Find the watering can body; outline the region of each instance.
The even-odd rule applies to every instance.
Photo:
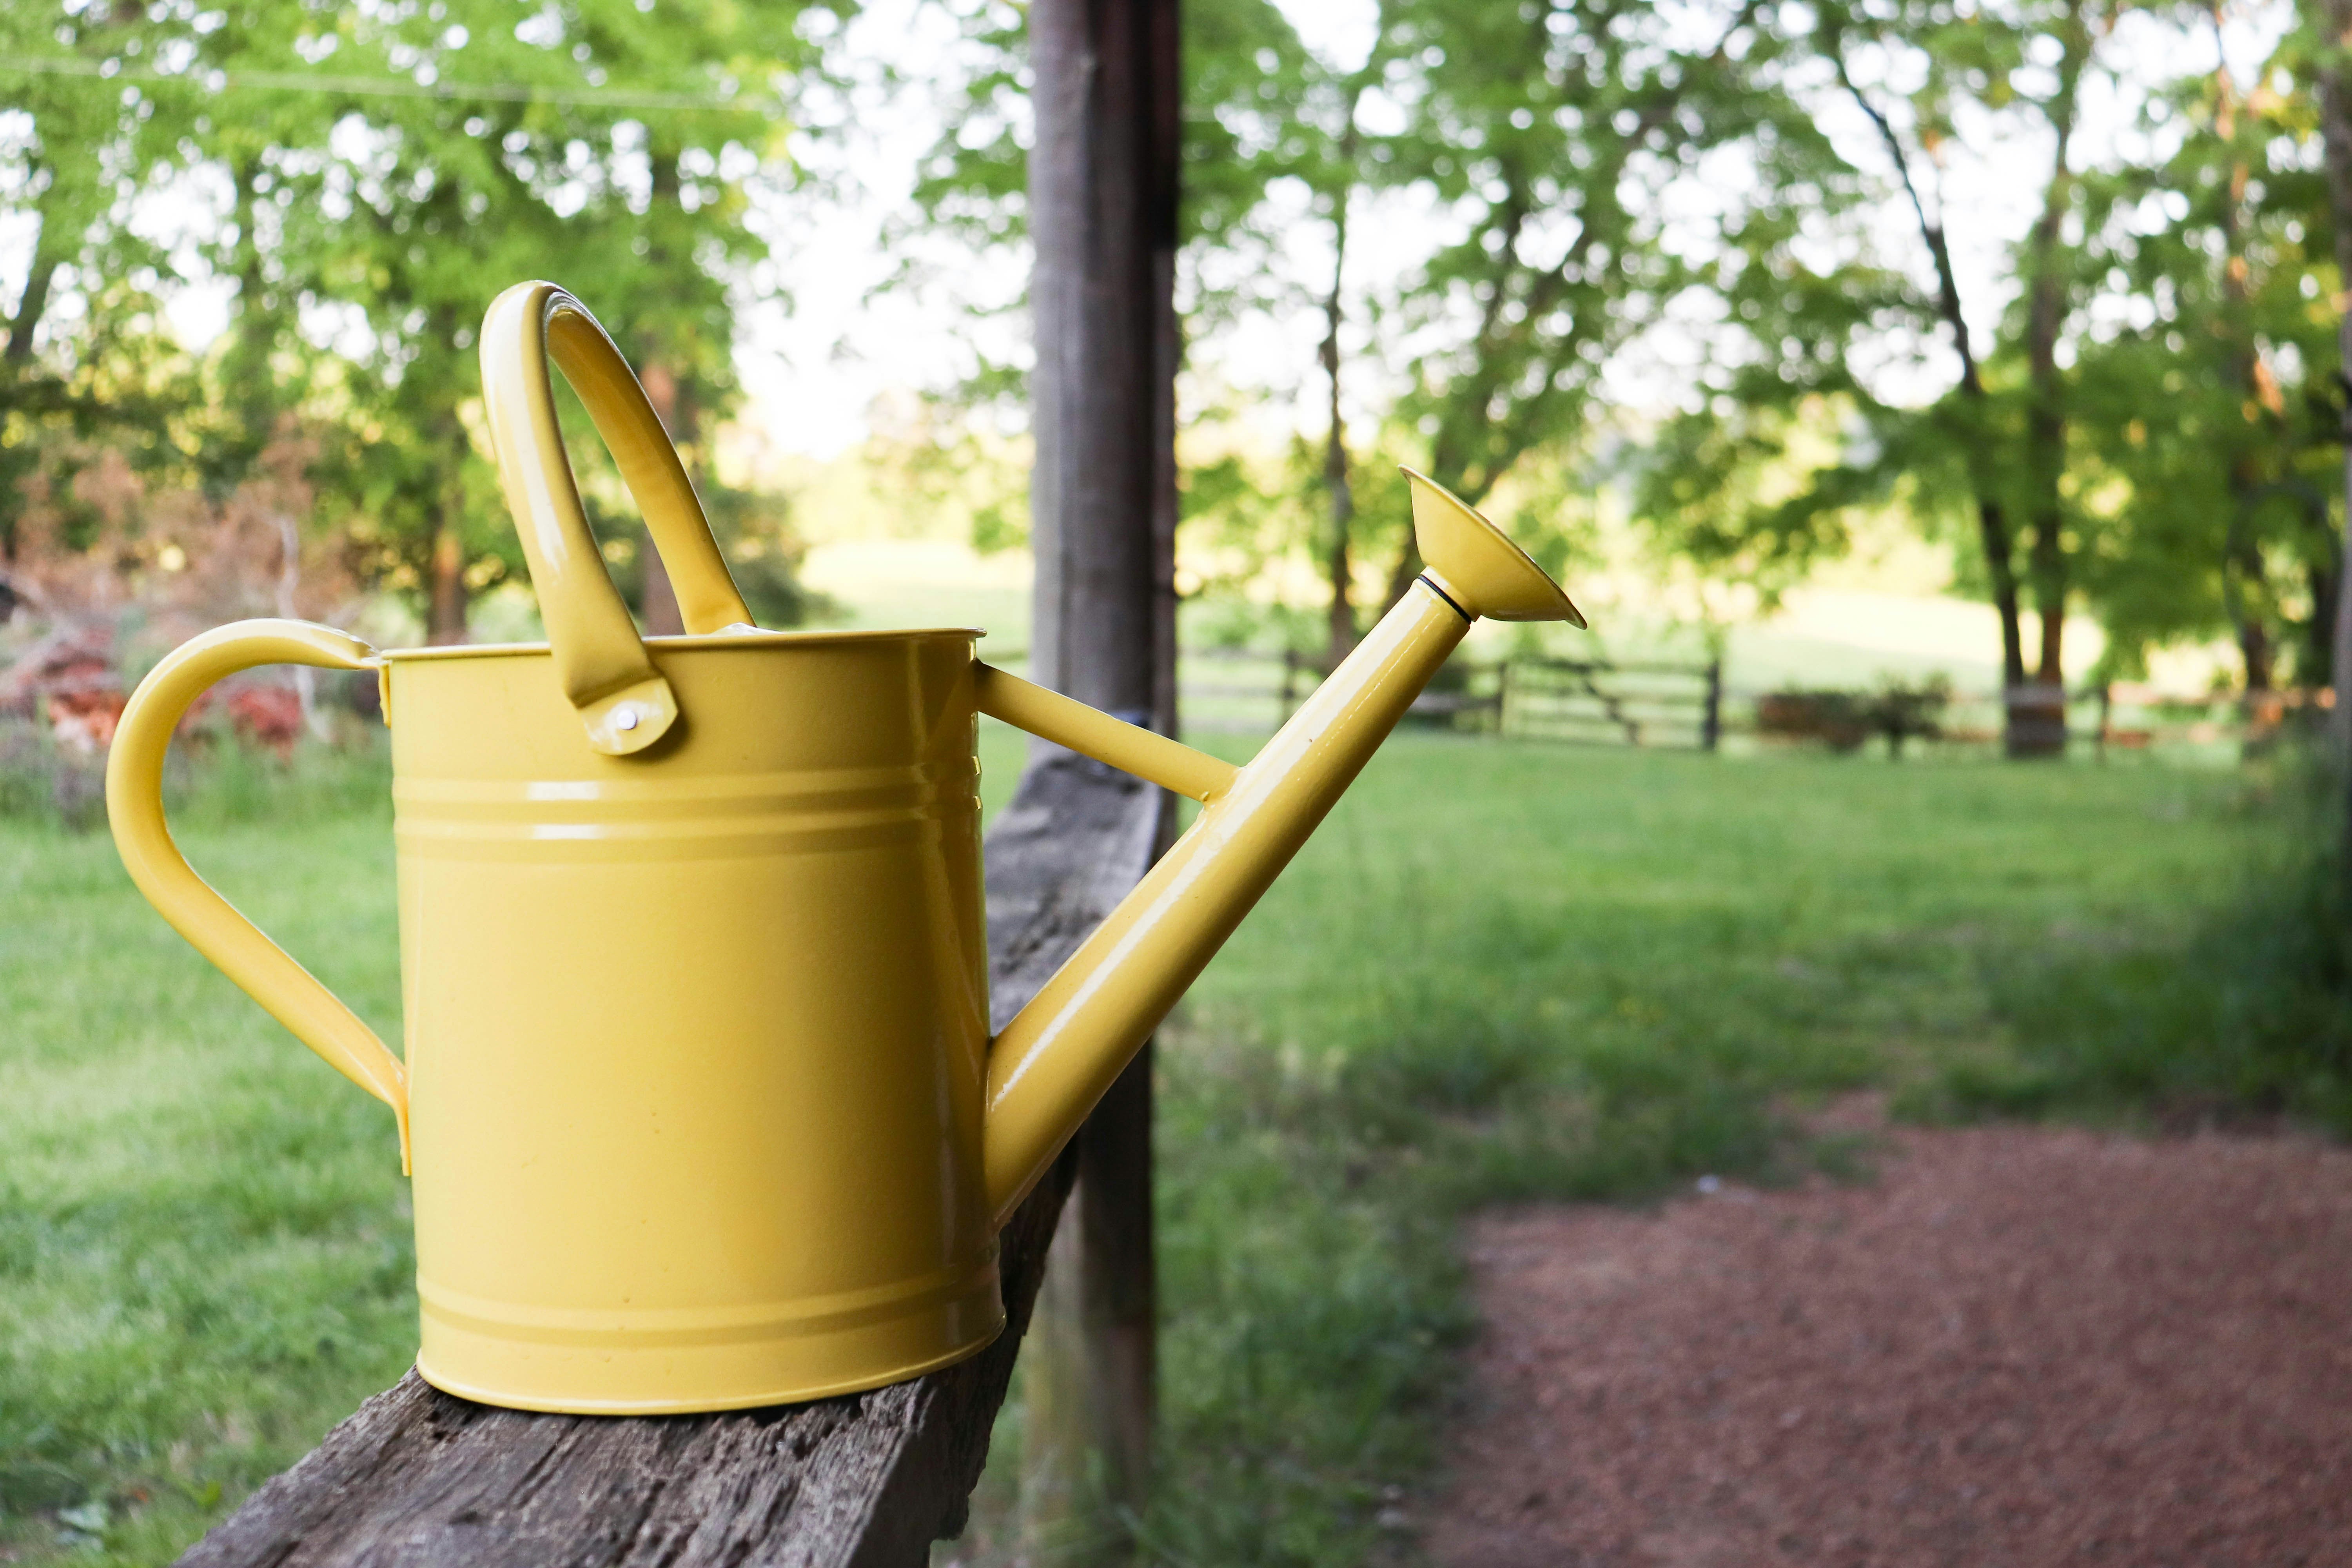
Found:
[[[547,644],[379,652],[335,629],[278,620],[219,627],[169,656],[133,694],[109,761],[109,809],[127,868],[169,921],[319,1054],[393,1107],[414,1184],[424,1376],[452,1394],[519,1408],[642,1415],[762,1405],[872,1387],[947,1364],[984,1346],[1003,1327],[994,1235],[1117,1073],[1302,842],[1481,611],[1516,618],[1579,618],[1557,587],[1475,514],[1419,480],[1415,519],[1433,568],[1246,768],[1235,768],[976,662],[971,630],[781,633],[751,629],[675,456],[617,352],[570,296],[538,283],[502,294],[484,327],[483,357],[492,437],[551,636]],[[377,671],[392,731],[405,1049],[399,1057],[187,867],[162,818],[162,758],[178,718],[214,679],[273,661]],[[1204,802],[1200,821],[1003,1033],[990,1038],[975,726],[984,711]],[[583,395],[669,563],[691,636],[641,639],[604,575],[561,447],[545,363],[551,356]]]
[[[761,1405],[845,1391],[940,1365],[987,1343],[1003,1321],[980,1162],[988,1026],[971,633],[657,639],[652,653],[686,717],[654,763],[592,750],[540,651],[437,650],[387,659],[424,1375],[448,1391],[504,1405],[633,1412]]]

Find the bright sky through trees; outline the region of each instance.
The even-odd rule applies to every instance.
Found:
[[[844,79],[800,107],[805,130],[792,143],[819,184],[755,192],[754,228],[772,243],[781,295],[754,296],[740,313],[740,373],[751,400],[744,415],[776,449],[829,456],[864,438],[873,401],[891,392],[934,388],[969,369],[965,338],[1018,336],[1017,319],[976,323],[937,294],[884,288],[897,261],[882,232],[906,207],[918,158],[940,137],[944,108],[931,86],[952,74],[962,38],[951,16],[929,0],[876,0],[831,43]],[[2031,223],[2046,145],[2017,126],[1975,125],[1950,152],[1941,184],[1964,300],[1973,319],[1989,323],[2016,290],[2011,254]],[[1311,372],[1321,322],[1303,308],[1195,348],[1195,366],[1213,366],[1219,382],[1289,401]],[[2120,23],[2112,57],[2123,81],[2143,84],[2211,67],[2212,34],[2135,12]],[[1307,47],[1340,68],[1360,62],[1370,42],[1374,0],[1276,0]],[[1349,272],[1365,285],[1402,273],[1424,258],[1444,216],[1423,210],[1359,230]],[[2292,21],[2291,5],[2268,0],[2231,10],[2223,27],[2233,72],[2248,79]],[[173,329],[191,348],[207,344],[227,323],[234,281],[212,277],[171,295]],[[199,187],[150,199],[139,226],[155,237],[208,235],[219,220],[219,193]],[[2086,163],[2111,156],[2137,106],[2100,86],[2087,103],[2080,146]],[[1842,152],[1875,176],[1888,174],[1871,129],[1849,102],[1824,89],[1820,110]],[[1672,398],[1675,344],[1664,342],[1653,361],[1621,366],[1614,389],[1633,408]],[[21,290],[33,233],[27,214],[0,211],[0,300]],[[1916,250],[1906,214],[1891,190],[1876,237],[1891,258]],[[1320,273],[1322,236],[1303,221],[1295,246],[1302,272]],[[1949,377],[1941,370],[1889,395],[1930,398]],[[1009,298],[1021,283],[1011,275],[984,279],[972,292]],[[595,279],[565,277],[553,258],[548,270],[593,301]],[[1288,426],[1287,407],[1267,411],[1269,423]],[[829,28],[832,17],[817,12],[810,24]],[[1360,396],[1393,390],[1373,383]]]
[[[803,150],[840,184],[828,196],[789,195],[766,217],[780,238],[779,268],[794,298],[761,301],[745,315],[741,370],[755,417],[777,447],[827,456],[864,437],[871,402],[889,391],[933,386],[961,370],[957,338],[972,331],[1018,331],[1016,322],[977,328],[951,306],[904,293],[874,294],[892,268],[878,234],[891,214],[903,210],[916,160],[940,134],[940,107],[918,85],[887,91],[875,79],[887,68],[914,85],[940,79],[959,40],[946,16],[923,0],[880,0],[849,26],[843,58],[866,62],[874,76],[852,92],[857,110],[836,146],[803,139]],[[1951,151],[1942,184],[1964,300],[1973,319],[1989,324],[2016,292],[2011,254],[2032,220],[2046,142],[2013,126],[1984,124]],[[1194,349],[1195,365],[1213,364],[1222,381],[1282,396],[1267,423],[1288,428],[1292,396],[1307,396],[1321,321],[1305,307]],[[2137,14],[2126,16],[2114,47],[2120,76],[2143,84],[2212,67],[2213,35]],[[1820,109],[1842,152],[1891,186],[1875,237],[1890,257],[1909,259],[1925,285],[1928,273],[1873,131],[1851,103],[1824,89]],[[1341,69],[1360,62],[1370,45],[1375,0],[1276,0],[1306,47]],[[1349,272],[1363,283],[1401,274],[1426,258],[1432,214],[1416,213],[1407,221],[1360,228]],[[2250,79],[2294,19],[2291,5],[2269,0],[2232,9],[2223,28],[2233,73]],[[2087,104],[2080,145],[2086,162],[2111,156],[2138,105],[2101,90]],[[1672,397],[1671,375],[1627,366],[1618,390],[1634,406]],[[1296,246],[1302,272],[1317,276],[1328,267],[1322,234],[1302,221]],[[1887,392],[1925,401],[1949,384],[1948,367]],[[982,291],[1009,294],[1019,279],[997,278]]]
[[[1181,479],[1196,588],[1325,598],[1331,652],[1419,569],[1391,483],[1400,462],[1427,468],[1553,563],[1612,561],[1672,618],[1725,626],[1890,530],[1950,563],[1953,589],[1994,606],[2008,684],[2137,669],[2150,648],[2234,636],[2250,685],[2322,682],[2338,569],[2320,485],[2330,458],[2336,267],[2313,125],[2316,47],[2287,0],[2157,8],[2110,0],[1188,0]],[[97,14],[63,0],[9,16],[0,103],[0,301],[12,294],[0,531],[149,568],[177,549],[155,496],[231,494],[273,438],[322,491],[306,526],[362,593],[429,594],[435,635],[466,635],[466,605],[518,572],[472,437],[471,321],[501,283],[552,275],[607,316],[709,481],[774,489],[730,508],[787,555],[795,493],[862,473],[851,531],[919,510],[993,550],[1025,536],[1025,90],[1021,9],[1008,0],[574,0],[544,12],[494,0],[313,9],[280,0]],[[102,463],[131,464],[118,519],[88,499]],[[2116,659],[2064,644],[2074,612],[2106,628]],[[762,451],[851,461],[814,468],[736,459]]]

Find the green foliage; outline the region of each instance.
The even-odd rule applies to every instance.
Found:
[[[508,283],[551,273],[578,289],[633,355],[688,447],[733,395],[731,299],[759,253],[745,223],[745,181],[779,150],[775,97],[813,58],[796,26],[803,0],[732,5],[586,0],[527,16],[493,0],[321,9],[281,0],[252,0],[224,11],[167,6],[126,12],[40,4],[10,11],[0,55],[31,88],[13,119],[15,174],[0,200],[38,226],[39,242],[0,376],[0,479],[88,462],[74,443],[101,437],[152,478],[211,495],[237,485],[291,423],[315,445],[308,476],[322,491],[311,525],[336,531],[362,584],[420,591],[436,567],[478,593],[520,564],[469,413],[478,395],[474,332],[487,301]],[[209,283],[231,287],[230,328],[199,363],[171,352],[158,307],[168,295]],[[182,226],[137,254],[136,198],[168,186]],[[14,483],[0,487],[0,557],[23,516]]]
[[[2319,169],[2312,40],[2290,35],[2247,86],[2206,68],[2151,78],[2110,43],[2115,8],[2073,0],[1992,8],[1904,0],[1818,7],[1809,43],[1884,141],[1881,199],[1916,222],[1916,244],[1885,274],[1857,265],[1841,279],[1754,271],[1700,380],[1716,395],[1670,420],[1634,458],[1639,511],[1670,552],[1769,587],[1843,550],[1849,519],[1862,510],[1895,509],[1927,531],[1962,542],[1963,587],[1994,593],[2002,574],[1981,546],[1996,537],[2036,609],[2095,611],[2109,637],[2104,675],[2137,673],[2151,647],[2230,633],[2241,644],[2250,681],[2324,681],[2339,550],[2330,515],[2339,406],[2334,266]],[[2044,166],[2040,220],[2011,259],[2017,289],[1999,317],[1939,276],[1949,257],[1937,172],[1952,144],[2017,149],[2029,135],[2063,154]],[[1896,330],[1907,319],[1916,340],[1959,349],[1926,358],[1950,390],[1923,404],[1890,400],[1863,362],[1900,360]],[[2129,138],[2095,150],[2076,136],[2083,93],[2095,89],[2136,117]],[[2182,12],[2163,17],[2184,46],[2210,23]]]
[[[2101,220],[2085,245],[2084,269],[2107,268],[2107,287],[2131,302],[2131,315],[2085,343],[2071,400],[2076,426],[2086,595],[2119,649],[2114,662],[2129,670],[2150,646],[2224,633],[2306,686],[2327,682],[2339,542],[2327,493],[2341,487],[2341,390],[2327,380],[2337,355],[2331,232],[2322,176],[2306,155],[2315,140],[2308,44],[2290,37],[2264,76],[2294,86],[2242,96],[2236,85],[2208,77],[2177,82],[2148,103],[2149,132],[2178,142],[2168,160],[2122,169],[2091,184]]]
[[[1988,981],[2012,1048],[1995,1057],[1955,1062],[1913,1094],[1925,1114],[2006,1115],[2134,1111],[2173,1124],[2286,1115],[2352,1136],[2352,939],[2342,853],[2342,785],[2293,755],[2267,768],[2256,806],[2271,820],[2254,852],[2223,879],[2221,893],[2175,929],[2144,931],[2121,943],[2072,932],[2041,950],[2005,953],[1988,967]]]
[[[1722,383],[1743,390],[1794,373],[1816,391],[1843,386],[1842,342],[1885,315],[1890,285],[1866,265],[1816,258],[1805,235],[1857,211],[1864,187],[1831,148],[1794,87],[1803,42],[1776,14],[1750,6],[1694,20],[1644,7],[1386,0],[1361,61],[1319,58],[1266,0],[1223,0],[1186,9],[1185,229],[1181,287],[1199,362],[1215,364],[1220,340],[1311,309],[1325,319],[1322,374],[1347,381],[1344,417],[1376,431],[1376,452],[1346,451],[1360,561],[1377,556],[1391,585],[1409,579],[1410,535],[1363,491],[1407,460],[1477,502],[1531,458],[1573,474],[1578,492],[1591,489],[1587,447],[1603,425],[1603,378],[1639,341],[1672,322],[1747,322],[1741,342],[1764,354]],[[1026,108],[1013,14],[982,4],[961,9],[974,46],[952,129],[926,163],[916,203],[926,222],[992,249],[1020,239]],[[1187,543],[1246,566],[1302,552],[1322,562],[1332,545],[1323,444],[1328,422],[1321,401],[1280,463],[1208,437],[1186,455]],[[1342,269],[1350,231],[1427,234],[1393,275],[1367,283]],[[1529,546],[1555,557],[1580,543],[1578,518],[1528,505],[1515,521]],[[1669,194],[1706,189],[1705,238],[1672,233]],[[1021,380],[994,366],[960,391],[966,403],[1018,395]],[[1796,358],[1780,359],[1790,321],[1807,322]],[[936,277],[936,263],[910,264],[903,281]]]
[[[164,799],[172,822],[207,829],[257,823],[308,824],[388,815],[390,805],[389,743],[382,730],[363,730],[352,715],[336,715],[345,736],[334,745],[304,738],[289,758],[245,742],[225,723],[205,725],[175,745],[165,767]],[[0,721],[0,821],[102,834],[104,826],[103,760],[63,752],[40,726]]]
[[[1396,58],[1386,90],[1416,107],[1410,133],[1386,139],[1385,179],[1420,185],[1460,220],[1460,237],[1434,253],[1397,306],[1407,324],[1435,335],[1402,410],[1429,438],[1431,472],[1471,500],[1484,497],[1528,450],[1574,442],[1584,431],[1609,366],[1632,342],[1680,310],[1741,317],[1757,302],[1798,294],[1850,319],[1857,283],[1841,271],[1819,278],[1796,242],[1802,228],[1849,209],[1861,189],[1788,85],[1782,68],[1798,44],[1774,12],[1751,6],[1706,18],[1704,33],[1653,7],[1452,4],[1417,0],[1390,8]],[[1696,247],[1669,237],[1667,192],[1697,170],[1713,171],[1709,236]],[[1779,335],[1757,331],[1753,342],[1778,348]]]

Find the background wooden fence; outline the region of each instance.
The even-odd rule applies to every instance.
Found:
[[[1715,749],[1721,736],[1724,694],[1721,663],[1625,662],[1522,656],[1499,661],[1452,663],[1413,704],[1410,722],[1501,735],[1588,743]],[[1285,721],[1323,678],[1318,659],[1294,650],[1185,649],[1178,664],[1183,727],[1190,733],[1267,733]]]
[[[2024,703],[2047,720],[2054,743],[2102,755],[2164,748],[2229,753],[2261,745],[2326,711],[2333,693],[2309,690],[2185,692],[2124,681],[2059,692],[2032,686],[2012,693],[1935,689],[1918,682],[1806,691],[1734,687],[1721,660],[1572,658],[1520,655],[1492,661],[1455,661],[1414,704],[1412,722],[1503,737],[1574,743],[1717,751],[1729,735],[1793,742],[1809,737],[1788,728],[1790,707],[1823,696],[1899,715],[1903,741],[1950,749],[1999,751],[2007,707]],[[1266,734],[1280,725],[1323,678],[1318,657],[1292,650],[1191,648],[1179,656],[1182,728],[1191,734]],[[1885,740],[1887,726],[1865,720],[1843,746],[1854,750]],[[1018,653],[992,661],[1019,664]]]

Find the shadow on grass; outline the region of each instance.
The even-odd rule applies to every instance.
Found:
[[[2288,764],[2269,792],[2270,831],[2256,838],[2231,887],[2168,940],[2105,942],[2080,937],[1987,950],[1982,960],[1985,988],[2007,1037],[2003,1051],[1954,1060],[1897,1098],[1896,1113],[1925,1121],[2071,1115],[2147,1123],[2167,1130],[2298,1122],[2352,1136],[2352,940],[2342,837],[2342,787],[2308,762]]]

